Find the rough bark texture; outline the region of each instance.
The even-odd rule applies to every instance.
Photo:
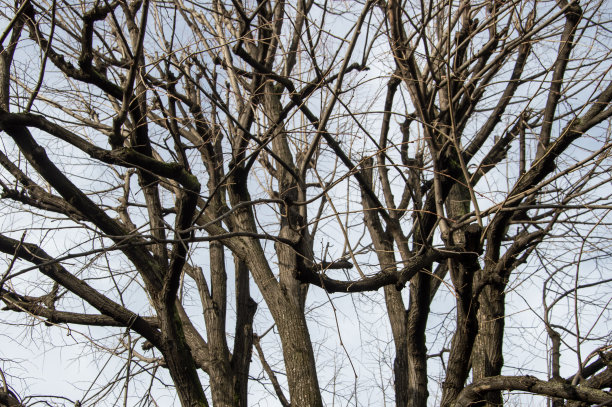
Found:
[[[560,397],[571,400],[582,400],[590,404],[598,404],[609,403],[612,399],[608,393],[599,390],[574,386],[563,383],[542,381],[532,376],[491,376],[476,381],[472,384],[468,386],[462,391],[454,405],[456,407],[464,407],[476,405],[482,399],[482,394],[504,390],[512,390],[523,391],[531,393]]]
[[[503,288],[490,286],[485,288],[480,296],[480,306],[478,312],[478,319],[479,327],[478,334],[472,355],[472,362],[474,379],[479,379],[491,376],[496,376],[500,374],[503,363],[503,349],[504,307],[505,295],[503,292]],[[490,407],[502,404],[502,397],[500,391],[487,393],[484,397]]]
[[[452,341],[448,360],[446,380],[443,385],[443,390],[441,406],[450,406],[464,387],[471,368],[470,361],[475,340],[479,329],[477,315],[480,305],[478,293],[474,293],[474,283],[480,266],[478,260],[480,241],[482,229],[478,224],[473,224],[455,231],[452,235],[453,243],[462,247],[471,254],[462,259],[449,259],[448,266],[457,300],[456,315],[456,326]],[[459,219],[469,211],[469,204],[470,196],[467,186],[456,184],[452,187],[447,199],[450,217],[454,220]]]
[[[605,318],[609,317],[608,239],[612,144],[603,126],[612,118],[612,99],[609,1],[522,2],[518,1],[349,2],[302,0],[171,2],[20,0],[0,5],[0,216],[0,300],[10,317],[7,336],[38,323],[45,329],[104,327],[89,330],[88,339],[119,362],[116,379],[103,384],[89,404],[125,403],[166,391],[186,406],[218,406],[247,407],[260,392],[284,407],[394,403],[399,407],[500,406],[517,391],[548,397],[553,407],[609,403],[612,380]],[[504,365],[514,341],[509,288],[522,295],[537,284],[544,307],[529,302],[531,315],[544,323],[528,328],[530,337],[546,338],[550,355],[514,355],[525,364],[550,356],[550,374],[545,381]],[[367,326],[370,308],[378,309],[371,342],[343,341],[345,329]],[[582,366],[571,378],[560,377],[569,354]],[[150,390],[140,384],[134,366],[151,375]],[[335,305],[351,299],[356,322]],[[372,361],[360,356],[376,358],[377,374],[362,369]],[[375,298],[382,302],[364,310],[363,303]],[[250,364],[254,346],[262,363]]]

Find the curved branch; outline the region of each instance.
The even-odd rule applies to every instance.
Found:
[[[1,299],[7,304],[4,310],[8,310],[18,312],[26,312],[38,317],[45,318],[46,322],[56,324],[60,323],[73,324],[92,326],[125,327],[125,325],[116,319],[108,315],[71,312],[55,310],[47,307],[42,304],[26,301],[16,294],[3,290]],[[152,328],[159,329],[159,323],[156,317],[142,317]]]
[[[374,291],[384,286],[395,284],[397,290],[401,290],[410,279],[421,270],[425,269],[433,262],[439,262],[449,258],[461,257],[467,255],[472,255],[468,252],[460,251],[460,248],[452,247],[444,250],[430,249],[423,254],[412,257],[403,268],[396,271],[387,271],[383,270],[370,277],[365,278],[353,281],[344,281],[333,279],[322,273],[315,273],[312,268],[303,268],[299,270],[297,278],[303,283],[309,283],[322,288],[330,293],[337,292],[355,292]]]
[[[148,321],[100,293],[83,281],[74,276],[58,263],[47,265],[42,264],[54,259],[37,245],[30,243],[25,243],[0,234],[0,252],[5,253],[35,264],[40,265],[39,271],[78,296],[105,315],[111,317],[123,326],[131,328],[157,346],[160,344],[160,334]]]
[[[46,150],[37,143],[28,127],[15,123],[14,125],[4,122],[4,114],[0,119],[0,129],[6,132],[14,141],[23,155],[36,171],[70,204],[86,218],[98,227],[115,241],[121,241],[130,235],[125,226],[111,217],[70,180],[52,161],[48,156]],[[132,246],[124,248],[124,253],[138,269],[152,292],[158,292],[161,287],[161,277],[162,271],[148,251]],[[52,258],[45,254],[43,258],[48,259]]]
[[[603,404],[611,401],[612,397],[609,393],[599,390],[581,386],[573,386],[563,382],[543,381],[531,376],[494,376],[482,378],[470,385],[465,387],[460,393],[454,406],[457,407],[466,407],[471,405],[482,399],[482,395],[489,391],[497,391],[501,390],[516,391],[523,391],[538,395],[555,397],[595,404]]]
[[[122,148],[111,151],[99,147],[89,142],[59,125],[52,122],[40,115],[28,113],[16,113],[0,112],[0,122],[4,126],[29,126],[37,128],[66,142],[79,149],[93,158],[108,164],[113,164],[130,168],[138,168],[162,177],[174,180],[180,183],[191,191],[198,192],[197,179],[191,174],[179,163],[170,162],[170,163],[163,162],[139,152],[132,148]]]

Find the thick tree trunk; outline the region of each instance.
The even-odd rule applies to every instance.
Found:
[[[395,344],[396,353],[393,366],[394,378],[395,400],[395,406],[409,406],[409,393],[408,389],[409,379],[408,350],[407,339]]]
[[[407,391],[408,397],[407,407],[426,407],[429,394],[427,387],[428,380],[427,375],[427,352],[425,331],[429,313],[431,277],[424,272],[420,272],[412,280],[410,286],[410,305],[408,311],[408,379],[409,379]]]
[[[314,355],[305,316],[300,306],[301,302],[298,296],[300,292],[298,280],[293,284],[279,283],[270,268],[269,261],[258,240],[250,240],[243,248],[243,258],[251,272],[277,325],[282,345],[291,401],[291,405],[297,407],[317,407],[322,406],[322,401],[318,381]],[[235,218],[243,230],[255,231],[254,216],[250,210],[243,208],[235,211]],[[281,254],[279,261],[288,260]],[[248,196],[243,196],[242,200],[249,200]]]
[[[179,315],[175,305],[173,304],[169,307],[158,307],[163,342],[161,351],[176,389],[180,402],[183,407],[208,407],[208,403],[198,376],[195,363],[186,342]]]
[[[227,281],[225,266],[224,250],[221,244],[213,241],[210,245],[210,264],[211,282],[210,297],[204,301],[205,308],[204,313],[207,331],[210,364],[209,371],[212,400],[215,407],[231,407],[235,406],[234,382],[226,339],[226,331],[225,320],[227,297],[226,289]]]
[[[409,375],[408,352],[408,342],[406,313],[403,301],[401,297],[401,293],[392,286],[386,286],[384,289],[387,311],[393,334],[395,347],[395,356],[393,369],[396,406],[407,406],[409,398]]]
[[[443,384],[443,390],[441,406],[451,406],[454,402],[463,388],[468,377],[470,368],[470,358],[478,329],[477,317],[478,303],[474,297],[473,288],[475,276],[480,267],[478,260],[480,241],[482,230],[476,223],[455,231],[452,235],[452,244],[464,248],[466,256],[460,259],[448,260],[448,267],[455,292],[456,302],[456,326],[451,345],[446,374],[446,378]],[[452,220],[457,220],[470,211],[470,192],[463,184],[458,183],[451,188],[447,201],[448,212]]]
[[[244,261],[235,258],[235,284],[236,290],[237,316],[235,328],[235,335],[231,365],[234,377],[234,392],[236,399],[235,405],[239,407],[247,407],[248,383],[248,376],[253,346],[253,320],[257,307],[257,303],[250,297],[249,280],[249,271]]]
[[[297,200],[299,185],[288,169],[296,173],[295,161],[288,143],[284,125],[281,116],[282,106],[277,88],[268,82],[265,87],[265,96],[263,101],[270,124],[278,126],[272,137],[272,147],[282,163],[278,162],[276,168],[276,176],[279,196],[286,202],[279,207],[281,218],[280,237],[300,242],[299,254],[296,248],[280,243],[275,243],[279,272],[279,283],[275,298],[265,298],[277,325],[282,345],[290,396],[291,405],[298,407],[314,407],[322,405],[313,350],[304,312],[306,290],[302,290],[302,284],[297,278],[298,271],[303,263],[311,261],[312,253],[304,211],[300,212],[300,208],[292,204]]]
[[[496,286],[487,286],[480,295],[480,307],[478,313],[478,319],[479,331],[476,340],[472,356],[473,378],[476,380],[487,377],[500,375],[503,364],[503,353],[502,355],[505,307],[505,300],[504,287]],[[502,405],[502,396],[501,391],[496,390],[486,393],[480,406],[493,407]]]
[[[277,320],[279,333],[281,337],[285,364],[290,393],[291,407],[314,407],[323,406],[318,382],[313,349],[304,315],[298,307],[286,300],[284,305],[279,304],[279,308],[283,308]]]

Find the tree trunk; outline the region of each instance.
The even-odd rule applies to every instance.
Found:
[[[170,306],[159,307],[159,313],[163,344],[161,350],[181,403],[182,407],[208,407],[208,403],[198,376],[195,363],[186,342],[178,312],[174,303]]]
[[[294,284],[288,284],[279,283],[270,268],[269,260],[258,240],[251,239],[244,247],[243,258],[251,272],[277,325],[282,345],[287,377],[291,399],[291,405],[297,407],[317,407],[322,406],[322,401],[318,381],[314,355],[305,316],[301,309],[299,300],[297,296],[299,292],[299,281]],[[235,211],[236,224],[240,226],[242,230],[255,231],[254,215],[247,207]],[[284,255],[280,254],[279,261],[284,261]],[[249,197],[245,195],[241,200],[248,201]]]
[[[407,324],[405,307],[401,297],[401,293],[392,286],[386,286],[384,289],[385,297],[385,301],[394,339],[395,353],[396,351],[393,368],[396,406],[407,406],[409,398],[409,375],[408,352],[408,344],[409,340],[406,329]]]
[[[431,277],[425,272],[419,272],[412,280],[410,286],[410,305],[407,312],[408,316],[408,377],[409,381],[407,390],[408,398],[407,407],[426,407],[429,394],[427,387],[428,380],[427,375],[427,352],[425,331],[429,313]]]
[[[225,267],[224,249],[219,242],[211,242],[209,251],[211,280],[210,296],[204,302],[205,307],[204,312],[208,341],[210,366],[209,371],[212,400],[215,407],[235,407],[234,381],[230,365],[229,352],[226,340],[225,309],[227,301],[226,294],[227,277]]]
[[[480,307],[478,313],[478,319],[479,331],[476,340],[472,356],[473,378],[475,380],[487,377],[500,375],[503,364],[503,358],[502,354],[505,307],[505,300],[504,287],[496,286],[487,286],[480,295]],[[502,396],[501,391],[495,390],[485,394],[483,401],[479,406],[494,407],[502,404]]]
[[[467,252],[464,258],[448,260],[448,267],[455,292],[456,302],[456,326],[451,345],[446,372],[446,378],[442,386],[443,390],[441,406],[448,406],[452,405],[465,385],[470,369],[470,358],[478,330],[477,316],[478,304],[473,292],[473,288],[475,276],[480,267],[478,260],[480,241],[482,229],[479,225],[473,224],[454,231],[451,237],[453,245],[461,247]],[[470,194],[468,188],[462,184],[458,183],[451,188],[447,201],[448,212],[452,220],[457,220],[470,211]],[[464,178],[463,183],[467,184]]]
[[[236,399],[235,405],[239,407],[248,407],[247,401],[248,389],[248,376],[253,346],[253,320],[257,307],[257,303],[250,297],[249,280],[249,271],[245,262],[239,259],[235,258],[235,282],[236,292],[237,314],[233,352],[231,361],[231,365],[234,377],[234,392]]]

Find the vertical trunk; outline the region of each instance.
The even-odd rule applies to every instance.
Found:
[[[245,262],[235,259],[235,279],[237,310],[237,314],[233,352],[231,361],[231,365],[234,377],[234,385],[235,405],[239,407],[247,407],[248,374],[253,346],[253,319],[258,304],[250,297],[249,282],[249,272]]]
[[[463,301],[459,301],[462,303],[457,306],[458,310],[457,325],[452,341],[448,365],[446,371],[446,377],[443,386],[443,393],[441,407],[452,406],[457,397],[465,385],[469,371],[469,361],[477,330],[477,326],[475,314],[470,308],[472,305],[470,300],[468,305]]]
[[[401,297],[401,293],[392,286],[386,286],[384,289],[386,306],[394,338],[395,350],[395,356],[393,369],[396,406],[407,406],[409,398],[409,376],[408,353],[408,344],[409,340],[406,329],[407,324],[405,307]]]
[[[432,279],[432,263],[426,268],[413,277],[410,283],[410,303],[407,312],[407,348],[408,382],[406,386],[407,401],[406,406],[413,407],[426,407],[429,394],[427,388],[427,365],[426,328],[430,310]],[[436,217],[431,215],[435,213],[435,199],[431,195],[426,198],[426,202],[423,209],[424,216],[420,219],[418,224],[414,228],[414,251],[430,244],[422,238],[428,236],[436,225]]]
[[[0,43],[0,111],[4,111],[8,112],[10,109],[10,69],[12,64],[14,53],[16,49],[18,41],[21,35],[24,25],[25,15],[29,15],[33,14],[33,10],[31,4],[25,5],[21,15],[15,22],[13,26],[10,41],[5,49]]]
[[[318,383],[314,355],[306,322],[303,305],[305,300],[300,282],[295,278],[298,267],[298,255],[294,249],[285,244],[275,243],[279,266],[280,289],[276,304],[276,309],[270,308],[278,327],[282,343],[286,371],[289,384],[292,406],[322,406]],[[281,227],[280,238],[298,239],[300,235],[287,224]]]
[[[226,301],[226,291],[227,278],[225,268],[225,259],[222,245],[217,242],[210,242],[210,267],[211,279],[210,296],[204,304],[206,308],[204,312],[208,341],[210,365],[209,370],[212,400],[215,407],[229,407],[234,406],[233,377],[229,359],[229,352],[226,341],[225,317]]]
[[[448,406],[452,405],[463,388],[468,377],[470,365],[469,361],[478,331],[477,316],[478,303],[473,299],[472,291],[474,274],[477,269],[478,263],[474,254],[473,264],[450,264],[452,278],[456,293],[457,301],[456,311],[457,315],[456,326],[452,341],[443,389],[441,406]]]
[[[547,325],[547,331],[551,340],[551,366],[552,380],[563,380],[560,375],[560,357],[561,337],[558,332],[554,331],[546,321]],[[565,404],[564,400],[559,398],[552,398],[552,407],[563,407]]]
[[[504,321],[505,309],[505,300],[504,287],[495,285],[491,285],[486,287],[480,295],[480,307],[478,313],[478,321],[479,329],[474,348],[472,358],[473,374],[474,380],[486,377],[500,375],[503,364],[502,348],[503,344]],[[480,406],[493,407],[502,405],[502,396],[501,391],[488,392],[483,398],[484,399]]]
[[[253,342],[253,333],[252,324],[257,305],[249,295],[249,280],[248,269],[243,261],[236,260],[235,270],[236,276],[236,318],[233,353],[230,357],[226,339],[225,313],[227,301],[226,294],[226,278],[223,246],[217,242],[213,242],[210,247],[210,255],[211,285],[210,290],[202,271],[198,268],[189,273],[197,283],[203,307],[208,341],[206,345],[206,369],[210,378],[210,389],[214,406],[247,406],[247,394],[248,374],[250,365]],[[192,351],[199,343],[190,342]],[[190,326],[185,326],[187,334]]]
[[[300,308],[296,306],[286,298],[283,304],[279,304],[280,314],[276,319],[281,338],[285,364],[290,393],[291,407],[315,407],[322,406],[322,403],[318,381],[313,350],[305,318]]]
[[[243,258],[251,272],[277,325],[282,345],[291,401],[291,405],[297,407],[320,407],[322,403],[318,381],[314,355],[305,316],[301,308],[301,303],[296,295],[300,292],[298,284],[288,284],[279,283],[270,268],[268,257],[257,240],[249,240],[248,244],[244,246]],[[255,231],[254,216],[249,208],[241,208],[234,212],[235,224],[244,230]],[[243,190],[242,201],[250,201],[246,189],[238,188]],[[290,256],[286,257],[282,251],[278,261],[291,261]]]
[[[305,213],[300,214],[300,209],[292,204],[297,200],[299,184],[288,168],[295,174],[297,170],[294,165],[294,158],[287,139],[281,116],[282,107],[278,90],[267,82],[263,101],[270,124],[279,124],[272,138],[272,148],[282,162],[277,163],[275,177],[278,183],[279,196],[286,202],[279,207],[281,215],[281,224],[280,237],[300,242],[300,249],[279,243],[275,243],[279,272],[279,289],[276,296],[272,301],[266,300],[276,323],[280,334],[292,406],[316,407],[322,405],[313,350],[304,313],[305,297],[306,293],[297,277],[298,270],[304,262],[309,262],[312,257],[311,241],[306,223]]]
[[[397,407],[413,406],[414,390],[419,388],[415,384],[415,374],[414,363],[411,364],[410,347],[413,337],[408,334],[408,318],[401,292],[397,290],[395,286],[385,286],[384,290],[386,307],[395,345],[395,356],[393,369],[394,377],[395,402]],[[392,235],[384,229],[382,223],[377,213],[373,210],[375,206],[366,193],[362,193],[362,201],[364,209],[364,218],[376,252],[381,269],[392,271],[396,270],[397,266]],[[371,187],[373,183],[373,160],[369,159],[363,162],[363,172]],[[427,395],[423,398],[427,400]]]
[[[427,352],[425,331],[429,313],[431,277],[426,272],[420,272],[412,280],[410,284],[410,305],[408,311],[408,379],[409,379],[407,391],[408,397],[407,407],[426,407],[429,394],[427,388],[428,379],[427,376]]]
[[[255,308],[247,310],[242,304],[248,299],[250,300],[248,289],[248,269],[243,271],[244,267],[237,263],[235,268],[236,278],[237,315],[234,348],[231,360],[226,338],[227,282],[224,246],[218,242],[210,242],[210,290],[208,290],[204,276],[199,274],[199,288],[203,306],[208,341],[210,389],[214,406],[247,406],[246,383],[236,386],[243,376],[248,374],[250,360],[244,360],[245,353],[250,356],[252,325]],[[220,184],[223,174],[222,154],[220,150],[219,139],[215,142],[217,128],[198,127],[200,134],[195,138],[209,177],[207,184],[209,190],[218,192],[207,201],[210,211],[216,217],[222,214],[224,192]],[[238,279],[246,279],[246,291],[239,286]],[[200,117],[203,123],[204,119],[200,111]],[[244,326],[247,332],[241,332]],[[244,340],[246,334],[249,338]]]
[[[280,283],[276,285],[275,296],[266,298],[267,304],[277,325],[281,340],[286,371],[290,394],[291,405],[297,407],[317,407],[322,405],[313,350],[303,308],[302,292],[299,281],[294,278],[297,266],[297,256],[294,249],[284,244],[277,243],[276,248],[279,264]],[[280,236],[285,238],[294,237],[295,232],[285,225],[281,230]]]
[[[478,304],[473,295],[473,285],[476,272],[480,267],[478,257],[482,228],[475,223],[467,227],[455,231],[452,235],[452,244],[463,248],[470,255],[460,259],[449,260],[448,265],[457,303],[456,310],[456,326],[452,341],[443,389],[441,406],[448,406],[452,405],[463,388],[468,377],[470,368],[470,357],[478,330],[477,317]],[[468,189],[458,182],[451,188],[447,201],[447,209],[451,219],[457,220],[470,211],[470,194]]]
[[[158,307],[161,328],[163,345],[161,350],[174,384],[182,406],[185,407],[208,407],[208,403],[198,376],[195,364],[188,346],[186,342],[178,312],[174,304],[169,306],[165,305]]]

